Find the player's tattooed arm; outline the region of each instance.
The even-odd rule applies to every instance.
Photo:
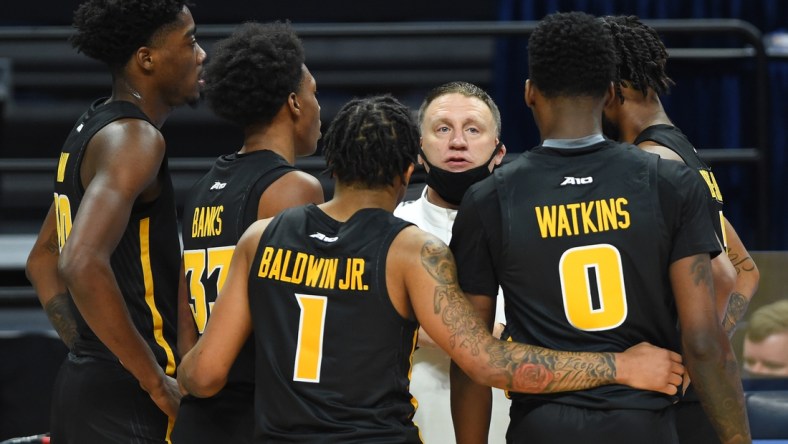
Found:
[[[676,295],[682,327],[682,338],[685,356],[692,380],[706,413],[722,441],[726,443],[749,442],[749,431],[747,422],[740,376],[737,363],[729,342],[718,325],[716,318],[710,318],[703,313],[709,308],[704,306],[707,295],[710,299],[713,292],[712,273],[708,256],[700,254],[677,261],[674,265],[680,263],[689,264],[685,270],[690,274],[686,280],[681,280],[684,264],[671,269],[671,277],[679,282],[678,286],[674,281],[674,291]]]
[[[44,310],[55,330],[67,347],[72,348],[77,335],[76,322],[69,306],[69,298],[64,281],[60,277],[58,270],[58,262],[60,255],[54,205],[52,205],[45,219],[41,229],[27,260],[26,269],[26,276],[31,283]]]
[[[670,394],[676,393],[675,385],[680,384],[683,371],[678,354],[645,344],[639,344],[622,353],[594,353],[557,351],[493,338],[458,285],[456,269],[451,252],[442,242],[428,241],[423,244],[421,251],[421,263],[436,282],[432,301],[434,310],[449,333],[449,353],[454,357],[456,352],[468,353],[473,357],[483,360],[488,384],[515,391],[533,393],[581,390],[608,384],[620,383],[644,389],[661,391]],[[620,364],[626,367],[623,372],[618,372]]]
[[[66,292],[56,294],[45,304],[44,308],[45,312],[56,332],[69,349],[72,348],[77,336],[77,332],[76,323],[70,308],[68,300],[69,296]],[[47,252],[54,256],[59,256],[59,251],[57,233],[53,232],[50,236],[46,245]]]
[[[468,348],[473,356],[478,356],[480,352],[479,346],[489,335],[470,304],[459,287],[453,256],[449,248],[445,244],[429,240],[423,246],[421,252],[421,261],[423,266],[435,280],[437,284],[434,291],[433,300],[434,313],[440,315],[443,323],[451,333],[449,345],[453,348]]]
[[[758,289],[760,278],[760,273],[757,266],[733,227],[726,219],[725,224],[726,236],[728,240],[728,248],[727,255],[736,272],[736,280],[729,299],[723,322],[724,329],[728,336],[732,337],[738,321],[742,320],[751,300]]]
[[[729,303],[723,321],[723,327],[728,337],[732,337],[738,321],[742,319],[747,310],[749,303],[749,299],[742,294],[736,291],[733,291],[730,296]]]
[[[55,330],[61,339],[70,350],[72,348],[77,337],[77,332],[76,323],[73,316],[68,302],[69,296],[67,293],[61,293],[51,298],[44,307],[46,314]]]

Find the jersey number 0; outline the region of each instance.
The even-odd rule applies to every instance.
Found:
[[[621,325],[627,317],[627,301],[620,253],[616,247],[608,244],[599,244],[568,249],[562,254],[559,264],[559,270],[565,314],[569,323],[577,329],[588,331],[599,331],[612,329]]]

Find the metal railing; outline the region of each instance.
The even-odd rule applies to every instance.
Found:
[[[679,36],[702,37],[706,36],[735,37],[742,43],[736,47],[714,48],[670,48],[671,62],[688,63],[733,60],[754,61],[755,91],[752,103],[756,122],[755,146],[717,149],[699,149],[700,156],[711,163],[739,163],[752,165],[757,171],[757,209],[756,248],[764,249],[770,226],[768,214],[769,178],[768,160],[769,148],[769,130],[768,125],[769,95],[768,59],[760,31],[751,24],[740,20],[729,19],[710,19],[706,20],[643,20],[662,35],[668,37]],[[368,42],[380,39],[385,43],[398,39],[418,39],[526,37],[535,29],[536,22],[440,22],[327,24],[295,24],[294,27],[305,43],[346,41],[355,42]],[[65,42],[72,29],[68,27],[14,27],[0,29],[0,56],[20,57],[28,64],[35,65],[36,54],[48,53],[55,63],[59,61],[71,69],[96,69],[86,58],[69,51]],[[392,66],[405,64],[409,70],[418,70],[425,57],[409,61],[387,60],[384,54],[377,53],[372,56],[368,54],[355,55],[359,66],[365,69],[372,65]],[[33,159],[0,159],[0,173],[25,171],[38,172],[51,167],[52,163]],[[200,38],[207,46],[231,33],[235,26],[223,25],[201,25],[199,30]],[[210,162],[203,159],[172,159],[173,172],[206,170]],[[442,53],[445,60],[460,61],[467,56],[462,45],[453,45],[454,52]],[[310,68],[317,61],[317,70],[322,62],[328,65],[338,53],[325,54],[320,58],[310,51]],[[488,55],[477,54],[476,64],[485,57],[490,58],[485,62],[492,65],[495,56],[493,49]],[[97,81],[92,77],[85,76],[81,82]],[[371,83],[376,81],[375,77],[365,76]],[[352,71],[353,65],[343,67]],[[386,45],[393,50],[397,45]],[[46,77],[38,81],[48,82]],[[41,76],[47,76],[43,69]]]

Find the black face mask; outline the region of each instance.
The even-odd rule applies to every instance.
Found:
[[[422,149],[420,147],[420,154],[424,162],[429,168],[427,175],[426,182],[428,186],[437,192],[440,197],[450,204],[457,206],[459,205],[465,192],[475,183],[489,176],[491,172],[489,169],[489,165],[497,154],[503,144],[499,142],[496,146],[491,156],[484,164],[462,172],[453,172],[441,169],[430,163],[427,158]]]

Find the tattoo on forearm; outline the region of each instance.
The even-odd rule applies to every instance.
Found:
[[[723,328],[730,338],[733,334],[738,321],[742,319],[748,308],[749,300],[741,293],[735,291],[731,293],[723,322]]]
[[[707,257],[700,255],[695,258],[695,259],[691,266],[691,272],[695,286],[704,285],[710,289],[713,289],[713,277],[711,271],[711,264]]]
[[[493,339],[489,332],[466,299],[457,282],[457,276],[450,251],[445,245],[428,240],[421,249],[421,264],[437,282],[433,298],[434,309],[451,333],[449,346],[453,348],[468,348],[473,356],[478,356],[484,348],[489,357],[489,365],[505,377],[508,389],[531,392],[582,390],[598,386],[603,383],[614,383],[616,375],[615,358],[612,353],[583,353],[559,352],[532,346]]]
[[[743,442],[744,437],[749,436],[749,429],[747,421],[738,367],[736,360],[732,355],[725,360],[723,368],[725,373],[723,377],[715,377],[715,373],[719,372],[717,362],[699,363],[694,366],[694,373],[692,377],[692,383],[697,391],[708,417],[717,432],[721,434],[722,442]]]
[[[507,386],[511,389],[516,387],[532,393],[551,391],[581,390],[599,386],[601,382],[614,383],[616,374],[615,358],[612,353],[591,354],[586,353],[559,352],[517,343],[516,347],[504,341],[493,341],[487,349],[490,356],[490,362],[493,367],[502,369],[511,376]]]
[[[71,349],[77,337],[76,323],[73,316],[68,303],[69,296],[65,293],[61,293],[52,298],[45,306],[45,311],[54,328],[67,347]]]

